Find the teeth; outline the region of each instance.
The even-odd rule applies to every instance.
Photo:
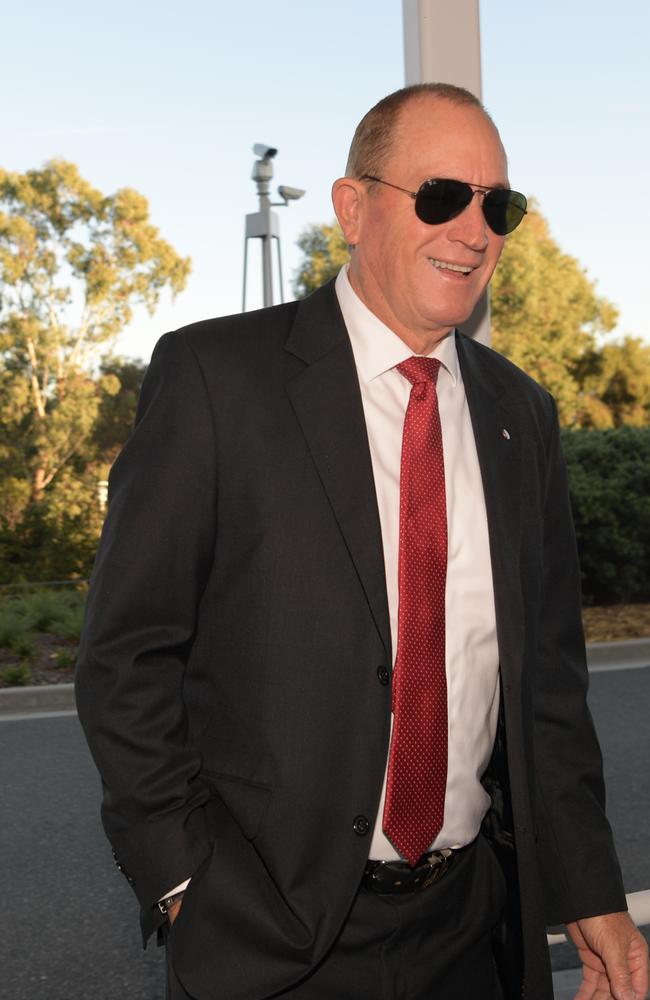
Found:
[[[458,265],[430,258],[431,263],[436,267],[440,269],[447,269],[467,274],[471,272],[473,268],[469,266]]]

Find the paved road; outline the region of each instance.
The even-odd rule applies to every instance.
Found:
[[[98,820],[99,781],[87,754],[76,716],[47,718],[35,716],[27,719],[0,720],[0,854],[3,915],[0,937],[0,997],[12,1000],[163,1000],[163,953],[152,946],[143,954],[138,937],[136,899],[116,871]],[[647,777],[648,744],[647,720],[650,716],[650,669],[594,674],[591,684],[591,704],[604,748],[609,788],[609,808],[621,857],[628,891],[650,888],[650,853],[647,849],[650,812]],[[576,962],[567,945],[554,950],[556,968],[569,967]]]
[[[0,996],[9,1000],[160,1000],[164,995],[163,951],[152,946],[143,954],[138,937],[136,900],[112,864],[111,852],[98,821],[99,779],[89,758],[77,718],[69,717],[0,721],[0,786],[2,793],[0,832],[0,857],[3,904],[0,937]]]
[[[650,759],[650,737],[648,727],[650,715],[650,668],[594,673],[590,675],[590,705],[603,750],[608,798],[607,807],[622,867],[626,892],[650,889],[650,794],[648,780],[648,763]],[[551,952],[554,969],[570,968],[578,964],[575,950],[571,944],[553,946]],[[645,936],[650,940],[650,927],[644,927]]]

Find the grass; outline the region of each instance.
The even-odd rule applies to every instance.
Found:
[[[76,657],[82,622],[86,589],[70,588],[44,588],[5,593],[0,596],[0,686],[16,686],[34,683],[51,683],[66,679],[70,680]]]

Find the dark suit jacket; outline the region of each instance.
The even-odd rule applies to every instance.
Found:
[[[334,940],[360,882],[379,798],[389,741],[390,689],[379,681],[378,669],[392,664],[380,528],[364,417],[351,348],[331,283],[300,303],[198,324],[161,338],[145,380],[135,429],[111,474],[109,511],[91,585],[76,682],[80,716],[104,783],[103,821],[116,855],[140,900],[145,936],[156,926],[156,898],[191,874],[193,879],[169,939],[177,973],[192,996],[235,999],[268,996],[298,980],[320,959]],[[527,995],[535,1000],[552,997],[544,925],[625,908],[620,876],[605,815],[600,755],[585,702],[586,678],[579,603],[579,576],[554,404],[548,394],[498,354],[460,336],[456,337],[482,472],[490,532],[502,684],[502,729],[488,783],[496,806],[485,824],[505,864],[516,865]]]

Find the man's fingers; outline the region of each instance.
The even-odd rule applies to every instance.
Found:
[[[567,931],[576,945],[583,964],[583,981],[575,1000],[645,1000],[648,984],[648,949],[644,939],[626,913],[614,913],[592,918],[587,918],[567,925]]]

